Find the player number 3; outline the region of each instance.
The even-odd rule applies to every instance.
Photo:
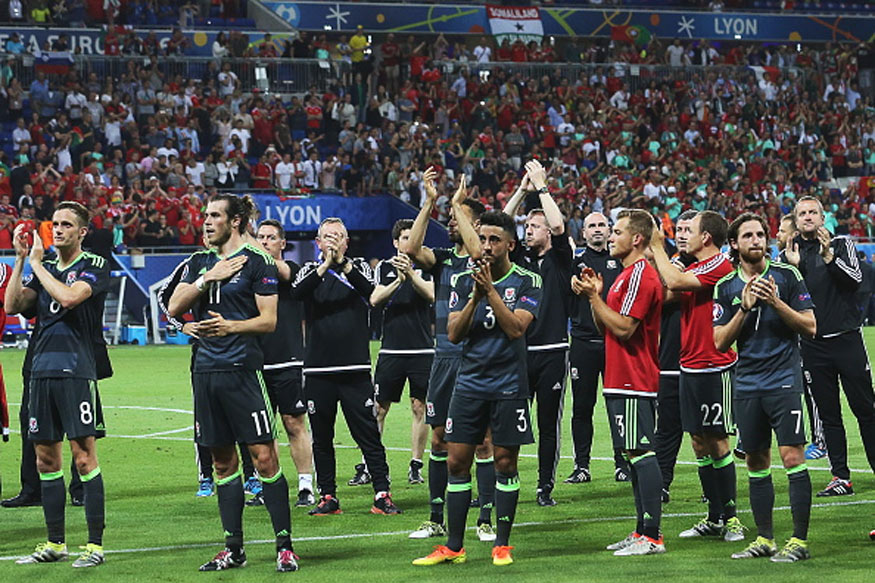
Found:
[[[526,410],[524,409],[516,409],[518,416],[519,423],[517,426],[517,428],[520,433],[524,433],[527,429]]]
[[[486,305],[486,310],[484,326],[485,329],[489,330],[493,329],[496,323],[496,317],[493,309],[491,305]]]

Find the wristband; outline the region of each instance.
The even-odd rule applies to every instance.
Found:
[[[745,314],[749,313],[752,310],[750,309],[745,309],[744,307],[740,307],[740,311]]]
[[[538,194],[550,194],[549,189],[545,186],[546,187],[539,188],[537,191]]]
[[[206,282],[205,281],[204,276],[200,276],[195,282],[195,287],[197,288],[198,292],[203,292],[206,286]]]

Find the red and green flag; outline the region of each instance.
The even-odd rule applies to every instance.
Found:
[[[622,25],[620,26],[611,26],[611,40],[630,43],[640,47],[648,44],[651,39],[651,32],[646,28],[639,25]]]

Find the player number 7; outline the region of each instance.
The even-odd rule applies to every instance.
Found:
[[[790,410],[790,414],[796,417],[795,433],[800,433],[801,428],[802,414],[802,410]]]

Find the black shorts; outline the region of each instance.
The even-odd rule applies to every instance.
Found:
[[[528,399],[490,400],[454,394],[451,400],[445,426],[445,440],[449,442],[477,445],[482,443],[488,429],[491,429],[491,438],[494,445],[505,447],[511,447],[534,443],[530,420]]]
[[[57,442],[63,440],[65,435],[70,439],[92,436],[100,438],[105,436],[105,427],[100,398],[95,380],[78,378],[31,378],[28,405],[29,418],[28,423],[28,438],[33,441]]]
[[[606,396],[605,402],[609,419],[613,446],[616,449],[631,451],[636,450],[653,450],[656,420],[656,399],[648,397]]]
[[[409,391],[410,397],[425,402],[431,369],[434,358],[433,354],[414,354],[410,355],[380,354],[378,360],[375,371],[375,393],[376,399],[379,403],[400,402],[405,382],[409,380]]]
[[[449,407],[461,361],[461,356],[443,357],[434,357],[429,380],[426,401],[426,423],[434,427],[444,425],[447,419]]]
[[[779,446],[791,446],[802,445],[806,443],[804,415],[805,408],[802,401],[802,393],[781,390],[769,395],[763,395],[747,398],[736,398],[734,402],[739,435],[743,442],[744,449],[749,452],[768,451],[771,447],[771,436],[773,430]]]
[[[226,446],[236,443],[250,444],[255,443],[268,443],[276,439],[276,427],[274,414],[268,398],[261,371],[246,370],[206,373],[193,373],[192,382],[194,393],[195,441],[200,445],[208,447]]]
[[[735,430],[732,408],[732,393],[735,374],[735,366],[722,371],[697,373],[680,372],[679,397],[683,432],[695,435],[710,434],[725,435],[734,434]]]
[[[269,401],[274,412],[278,411],[282,415],[300,416],[307,412],[306,400],[304,395],[301,366],[291,366],[275,369],[265,369],[262,374],[267,390]]]

